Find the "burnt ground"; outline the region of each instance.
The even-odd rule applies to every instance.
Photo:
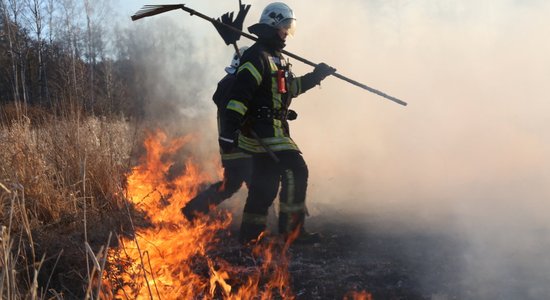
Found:
[[[437,230],[420,230],[395,222],[391,222],[380,216],[366,214],[354,216],[342,214],[335,216],[333,210],[326,210],[331,212],[331,216],[321,214],[307,219],[308,230],[321,233],[323,237],[320,243],[313,245],[292,245],[289,251],[292,294],[298,299],[343,299],[351,291],[365,291],[371,294],[374,299],[432,299],[436,300],[457,299],[475,299],[461,285],[459,275],[463,242],[451,239],[448,234],[437,233]],[[53,279],[51,286],[64,292],[66,299],[82,299],[82,278],[74,274],[84,274],[84,270],[76,270],[74,266],[84,265],[78,260],[84,257],[83,249],[76,253],[68,253],[67,247],[56,269],[58,274]],[[236,240],[239,222],[237,215],[230,230],[221,235],[230,235],[212,255],[223,258],[233,264],[248,267],[256,264],[249,253]],[[76,252],[82,238],[61,234],[52,243],[42,245],[55,253],[50,245],[60,243],[59,238],[66,236],[68,240],[60,244],[67,245],[70,240]],[[196,271],[203,274],[208,278],[208,268],[203,260],[196,262]],[[116,227],[111,222],[101,221],[96,222],[110,228]],[[106,236],[97,236],[97,245],[104,243]],[[110,232],[107,230],[98,230],[94,232]],[[70,231],[79,232],[64,225]],[[277,222],[272,215],[271,223]],[[92,243],[96,237],[90,236]],[[54,256],[50,262],[56,261]]]
[[[292,294],[298,299],[343,299],[351,291],[365,291],[371,294],[373,299],[430,299],[437,300],[460,299],[548,299],[550,290],[547,286],[550,267],[548,256],[550,231],[539,230],[534,248],[523,253],[514,248],[507,249],[506,245],[491,243],[490,252],[479,257],[472,256],[472,243],[463,233],[431,225],[419,226],[393,215],[383,215],[372,212],[355,214],[337,212],[331,208],[326,208],[319,214],[306,220],[308,230],[321,233],[323,237],[320,243],[313,245],[292,245],[287,254],[290,258],[289,272]],[[83,299],[85,266],[83,244],[83,237],[79,230],[81,224],[75,219],[67,219],[53,229],[44,227],[43,231],[33,234],[37,243],[37,257],[42,257],[42,253],[49,253],[42,268],[43,279],[39,276],[39,282],[49,283],[49,287],[64,294],[65,299]],[[240,268],[231,285],[238,288],[246,278],[245,273],[258,267],[260,263],[250,254],[250,249],[239,244],[236,237],[240,220],[236,213],[231,228],[221,233],[221,244],[208,254],[212,258],[220,258]],[[124,233],[129,227],[118,223],[125,218],[123,213],[88,221],[96,225],[88,237],[93,247],[104,245],[110,230],[118,227]],[[210,277],[208,265],[204,259],[199,258],[193,262],[196,274],[203,274],[206,281]],[[490,273],[489,279],[471,272],[472,261],[479,270],[494,269],[499,272]],[[270,222],[271,229],[276,221],[272,212]],[[282,299],[275,291],[274,299]],[[486,230],[479,226],[478,232]],[[491,239],[486,235],[481,236],[485,239]]]
[[[469,299],[467,291],[461,288],[458,273],[461,262],[460,256],[461,250],[459,241],[453,241],[446,235],[421,231],[401,226],[395,223],[391,224],[375,216],[341,216],[336,220],[331,220],[326,216],[320,215],[307,220],[308,230],[321,233],[323,237],[320,243],[313,245],[292,245],[289,251],[292,290],[297,299],[342,299],[351,291],[366,291],[372,295],[373,299],[433,299],[437,300],[456,299]],[[236,224],[232,230],[233,236],[237,234]],[[220,255],[228,257],[226,253]]]
[[[327,222],[320,216],[309,221],[310,230],[322,233],[324,237],[322,242],[313,247],[295,246],[291,248],[292,256],[291,271],[295,292],[299,299],[340,299],[350,290],[360,291],[364,290],[370,293],[374,299],[463,299],[463,295],[459,295],[459,288],[455,285],[459,278],[453,278],[453,269],[458,269],[457,248],[444,237],[426,233],[409,232],[392,229],[368,219],[361,223],[347,223],[346,220]]]

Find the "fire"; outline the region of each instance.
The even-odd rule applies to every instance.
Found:
[[[146,153],[140,165],[134,168],[132,172],[127,178],[127,192],[128,198],[138,210],[146,213],[150,226],[137,229],[133,238],[120,238],[121,249],[111,252],[110,263],[122,269],[114,280],[120,287],[115,297],[191,298],[206,289],[207,285],[203,278],[192,270],[190,262],[193,257],[206,255],[208,250],[215,245],[216,233],[228,227],[232,219],[227,215],[221,215],[215,223],[198,220],[194,226],[188,223],[180,213],[180,208],[196,194],[201,184],[211,180],[209,175],[201,172],[191,159],[183,163],[183,174],[171,175],[176,164],[173,159],[183,147],[192,140],[191,135],[171,140],[162,132],[158,131],[146,139],[144,144]]]
[[[137,210],[145,214],[148,224],[136,226],[132,237],[120,237],[118,249],[111,249],[108,256],[109,266],[103,281],[101,299],[144,299],[274,299],[295,299],[290,283],[288,249],[292,241],[296,238],[298,230],[284,243],[281,238],[269,238],[262,236],[257,244],[251,249],[237,244],[238,257],[247,261],[243,264],[229,262],[223,258],[224,251],[232,250],[223,239],[223,233],[227,233],[232,220],[230,213],[219,212],[214,216],[206,216],[195,219],[194,223],[188,222],[180,212],[180,208],[196,195],[201,185],[214,179],[199,168],[190,157],[184,164],[177,164],[179,155],[187,144],[193,140],[192,135],[169,140],[165,133],[158,131],[150,134],[144,143],[146,154],[127,178],[127,197]],[[372,300],[371,296],[364,292],[352,292],[344,298]]]
[[[211,176],[201,171],[196,163],[189,159],[178,168],[176,162],[177,155],[194,137],[188,136],[169,140],[165,133],[158,131],[149,135],[144,144],[147,153],[127,178],[127,196],[137,209],[146,214],[150,225],[137,228],[132,238],[121,237],[119,248],[109,253],[109,268],[105,280],[107,285],[115,286],[115,298],[193,299],[197,298],[210,299],[272,299],[274,294],[286,299],[294,299],[290,286],[288,267],[289,259],[285,256],[289,245],[275,241],[259,243],[247,256],[253,261],[252,266],[233,265],[222,258],[211,254],[221,246],[221,234],[229,232],[228,228],[232,220],[228,213],[219,212],[216,216],[199,218],[193,223],[189,223],[180,212],[180,208],[196,195],[201,185],[212,180]],[[175,169],[183,170],[182,174],[173,175]]]
[[[348,292],[346,296],[345,295],[344,300],[352,300],[350,299],[357,300],[373,300],[373,296],[365,291],[358,292],[356,291],[351,291],[353,292]]]

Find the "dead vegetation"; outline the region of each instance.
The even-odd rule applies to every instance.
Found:
[[[37,126],[26,116],[9,120],[3,119],[0,129],[0,197],[1,203],[0,218],[2,226],[1,252],[2,276],[0,282],[0,295],[2,299],[35,298],[49,298],[56,295],[70,298],[83,296],[94,265],[92,253],[107,244],[110,230],[123,228],[125,219],[119,216],[127,210],[123,201],[124,174],[128,167],[131,149],[132,131],[126,121],[77,116],[61,119],[53,118]],[[90,250],[86,249],[86,244],[91,245]]]
[[[110,270],[106,264],[107,251],[118,246],[121,234],[135,237],[131,222],[144,221],[128,204],[125,193],[125,179],[128,173],[133,146],[131,141],[139,140],[126,121],[76,116],[68,119],[52,118],[36,127],[29,117],[14,118],[11,122],[2,122],[0,133],[0,195],[1,205],[0,218],[2,222],[0,258],[1,265],[0,294],[1,299],[98,299],[102,297],[113,298],[114,286],[102,286],[102,272]],[[335,266],[321,273],[326,275],[318,278],[319,272],[309,272],[323,267],[319,264],[342,250],[329,243],[327,253],[318,253],[314,250],[307,255],[311,260],[301,258],[301,250],[293,251],[297,262],[291,262],[290,273],[292,283],[289,292],[299,299],[321,299],[325,297],[351,299],[370,299],[368,294],[363,291],[364,284],[344,284],[330,280],[328,275]],[[244,262],[243,268],[248,270],[251,256],[234,256],[242,251],[235,238],[225,238],[216,247],[215,256]],[[193,267],[194,273],[209,268],[206,264]],[[343,262],[337,261],[338,266],[349,267],[350,261]],[[235,274],[236,280],[244,280],[243,274]]]

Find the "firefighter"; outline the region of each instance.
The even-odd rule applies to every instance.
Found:
[[[251,171],[251,155],[245,153],[236,147],[228,151],[220,150],[222,165],[224,169],[223,180],[210,185],[207,189],[200,193],[186,204],[181,210],[184,215],[188,220],[193,221],[198,213],[207,214],[211,206],[217,206],[224,200],[229,198],[238,191],[244,182],[248,187]],[[217,88],[213,96],[213,100],[217,107],[218,130],[223,118],[223,112],[228,102],[229,92],[235,81],[237,68],[239,66],[240,56],[248,47],[244,46],[239,49],[239,53],[235,53],[229,66],[225,68],[226,74],[218,84]]]
[[[198,213],[207,214],[212,206],[216,206],[236,193],[241,187],[243,182],[249,187],[252,165],[251,155],[243,152],[238,148],[234,148],[227,152],[220,148],[221,160],[224,170],[223,179],[211,185],[188,202],[181,210],[184,215],[188,220],[193,221]],[[248,49],[247,45],[239,48],[239,53],[234,53],[232,60],[229,66],[225,68],[226,75],[220,81],[213,96],[213,100],[217,107],[218,131],[222,122],[222,114],[228,102],[229,93],[236,79],[236,73],[240,60],[240,55]],[[290,109],[288,119],[293,120],[297,118],[297,114]]]
[[[287,237],[296,230],[300,230],[297,242],[309,243],[318,240],[318,235],[308,233],[304,228],[306,209],[305,202],[308,177],[308,168],[297,145],[290,136],[288,120],[289,107],[293,98],[317,85],[327,76],[333,74],[336,70],[323,63],[319,64],[312,72],[300,77],[295,77],[286,59],[282,56],[281,51],[285,46],[286,38],[294,34],[296,22],[294,14],[290,7],[283,3],[275,2],[266,6],[261,15],[259,22],[249,27],[250,32],[258,36],[257,42],[246,51],[241,60],[236,79],[227,105],[219,139],[220,147],[226,151],[234,149],[236,145],[244,151],[252,154],[252,174],[248,196],[245,204],[239,238],[242,243],[247,243],[257,238],[266,228],[268,209],[276,197],[280,186],[279,232]],[[268,153],[275,154],[276,158]]]

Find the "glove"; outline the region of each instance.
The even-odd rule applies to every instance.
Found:
[[[231,153],[237,145],[237,143],[238,139],[236,137],[239,135],[235,134],[235,136],[230,138],[219,136],[218,142],[219,142],[220,149],[221,149],[223,153]]]
[[[296,111],[289,109],[291,110],[288,110],[287,116],[287,120],[291,121],[297,119],[298,115],[296,112]]]
[[[328,65],[324,63],[320,63],[314,68],[313,73],[316,78],[319,82],[326,78],[328,76],[336,72],[336,69],[331,67]]]

